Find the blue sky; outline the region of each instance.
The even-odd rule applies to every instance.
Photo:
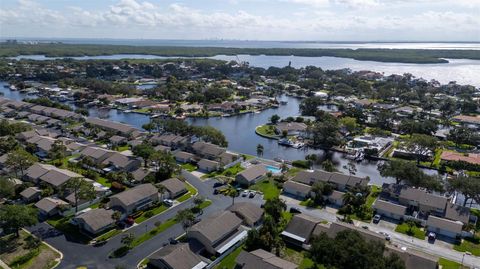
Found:
[[[82,38],[169,39],[221,39],[262,40],[310,40],[335,41],[480,41],[480,0],[188,0],[76,0],[0,0],[0,37]]]

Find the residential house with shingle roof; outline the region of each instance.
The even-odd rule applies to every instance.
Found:
[[[252,203],[246,202],[237,202],[227,208],[230,211],[234,213],[240,218],[243,220],[243,224],[250,227],[254,227],[260,225],[263,219],[264,214],[264,210],[258,205]]]
[[[317,224],[321,222],[321,220],[305,214],[298,214],[293,216],[293,217],[288,224],[286,228],[281,234],[285,241],[292,244],[297,246],[302,247],[309,244],[311,238],[314,230]]]
[[[203,158],[213,160],[217,160],[220,156],[222,154],[227,151],[226,150],[226,149],[217,145],[209,143],[198,141],[200,142],[195,142],[192,146],[192,148],[197,155]]]
[[[434,232],[438,234],[453,238],[461,237],[462,233],[463,223],[459,221],[455,221],[431,215],[429,215],[426,224],[427,230],[430,232]]]
[[[311,190],[312,186],[308,185],[291,180],[287,180],[283,185],[283,190],[282,188],[283,193],[293,197],[297,199],[299,199],[303,200],[309,197]]]
[[[46,164],[36,163],[35,163],[26,170],[23,178],[28,181],[30,181],[34,183],[38,183],[41,176],[45,174],[51,170],[56,168],[55,166]]]
[[[109,206],[114,209],[118,209],[128,215],[138,210],[150,207],[154,203],[159,202],[159,194],[157,189],[153,184],[148,183],[146,184],[142,184],[114,195],[110,197]]]
[[[203,245],[208,253],[215,255],[221,255],[237,243],[247,237],[247,231],[241,228],[242,220],[233,213],[229,211],[226,211],[213,215],[203,219],[198,223],[192,226],[187,232],[187,238],[195,239]]]
[[[149,261],[149,265],[154,268],[163,269],[202,269],[209,265],[205,262],[196,254],[190,249],[188,244],[182,243],[180,244],[172,245],[168,245],[163,247],[148,257]]]
[[[114,226],[116,221],[113,217],[115,211],[107,209],[99,208],[95,208],[97,209],[93,209],[74,217],[74,220],[80,229],[92,235],[100,234],[102,232]]]
[[[399,220],[403,219],[407,211],[407,207],[402,205],[390,202],[385,200],[377,199],[372,206],[376,213],[377,214],[390,218],[394,219]]]
[[[35,207],[38,209],[41,216],[47,216],[45,217],[53,216],[58,214],[63,210],[69,207],[68,203],[60,199],[52,197],[47,197],[42,199],[35,204]]]
[[[103,171],[109,172],[113,170],[116,171],[126,171],[128,172],[133,171],[141,167],[142,163],[142,161],[138,158],[127,156],[117,152],[113,152],[108,158],[104,160],[101,164],[106,167]]]
[[[262,249],[258,249],[254,251],[248,252],[242,250],[235,260],[236,265],[235,268],[240,269],[286,269],[297,269],[298,265],[286,260],[276,256],[272,253],[266,251]]]
[[[21,196],[23,201],[27,203],[29,203],[35,201],[39,199],[42,193],[41,189],[40,189],[37,187],[28,187],[20,193],[20,197]]]
[[[202,160],[198,161],[197,165],[199,169],[200,170],[208,173],[211,172],[218,170],[220,167],[221,166],[219,162],[211,160],[205,159],[200,159]]]
[[[241,185],[245,186],[249,186],[254,184],[264,177],[267,173],[268,171],[265,166],[265,165],[262,164],[258,164],[247,168],[243,171],[236,175],[235,180],[235,181]]]
[[[186,193],[187,191],[186,187],[184,182],[183,182],[177,178],[170,178],[159,183],[157,183],[163,186],[164,186],[166,190],[168,195],[164,198],[174,199]]]

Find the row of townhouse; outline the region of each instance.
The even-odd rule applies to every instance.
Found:
[[[343,194],[350,189],[357,187],[365,187],[368,183],[368,178],[364,178],[333,172],[329,172],[318,170],[313,171],[301,171],[294,177],[283,184],[283,193],[298,199],[305,199],[312,196],[312,187],[316,182],[320,182],[332,184],[335,190],[330,195],[324,198],[336,206],[343,206]]]
[[[409,219],[414,220],[426,227],[428,231],[437,232],[435,233],[453,238],[466,236],[470,236],[469,232],[462,230],[470,223],[474,223],[477,221],[476,217],[470,214],[470,209],[466,207],[452,203],[448,197],[430,192],[425,189],[396,184],[383,184],[382,191],[378,199],[374,202],[373,207],[377,214],[396,220],[405,220]]]

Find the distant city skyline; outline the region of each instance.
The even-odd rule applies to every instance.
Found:
[[[135,0],[76,1],[72,0],[2,0],[0,4],[0,38],[87,38],[206,40],[217,39],[233,40],[300,41],[359,41],[394,42],[411,41],[418,42],[461,41],[480,42],[480,0],[458,0],[454,1],[442,0],[209,0],[205,1]]]

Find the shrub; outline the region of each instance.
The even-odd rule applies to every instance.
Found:
[[[157,221],[153,224],[157,227],[158,227],[163,223],[161,221]]]
[[[121,191],[125,190],[125,186],[124,185],[120,183],[115,181],[116,182],[112,182],[111,187],[112,191],[120,192]]]
[[[149,211],[145,212],[144,216],[147,218],[153,217],[154,216],[154,212],[152,211]]]
[[[9,266],[14,268],[24,264],[26,263],[35,257],[39,255],[40,251],[39,248],[37,248],[33,250],[22,256],[15,258],[9,265]]]
[[[307,169],[311,168],[310,167],[309,162],[305,160],[296,160],[292,162],[292,165],[296,167]]]
[[[114,250],[110,256],[113,258],[122,257],[126,255],[130,249],[128,246],[123,246]]]

